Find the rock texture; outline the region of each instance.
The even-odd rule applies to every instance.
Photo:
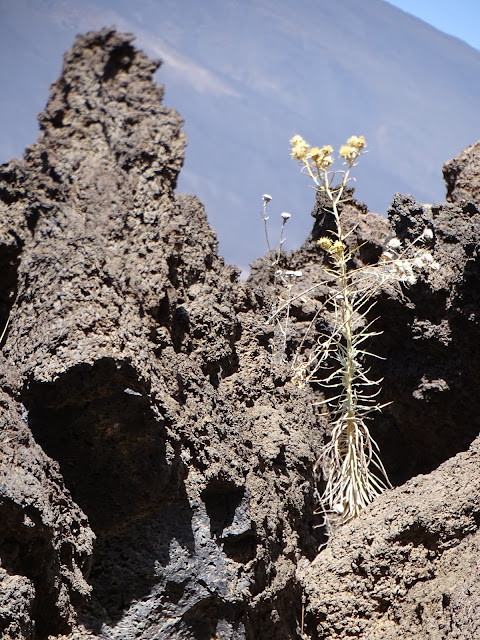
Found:
[[[447,188],[447,194],[446,199],[450,202],[459,202],[463,200],[470,201],[478,201],[480,198],[480,176],[479,172],[480,164],[480,141],[475,144],[468,147],[456,157],[444,164],[443,173]]]
[[[41,135],[21,159],[0,167],[0,326],[5,328],[1,340],[0,637],[22,640],[72,639],[284,640],[298,638],[474,638],[479,632],[478,594],[479,458],[476,377],[479,359],[479,272],[480,202],[469,178],[479,165],[474,146],[445,167],[450,203],[424,206],[409,196],[396,195],[387,220],[369,212],[350,195],[341,215],[362,247],[358,262],[374,265],[391,233],[412,243],[426,225],[434,230],[432,249],[441,269],[423,276],[410,288],[383,287],[376,292],[379,335],[374,349],[387,360],[376,362],[374,374],[384,377],[383,397],[392,403],[372,426],[395,490],[387,492],[359,518],[326,540],[315,514],[314,468],[325,439],[327,417],[315,402],[322,398],[320,389],[295,387],[286,362],[300,345],[308,350],[316,336],[303,340],[304,330],[312,321],[318,331],[329,325],[328,313],[317,313],[329,292],[328,283],[294,300],[286,343],[267,321],[278,294],[271,254],[254,263],[249,283],[238,282],[238,269],[224,265],[201,203],[195,197],[174,194],[185,146],[180,115],[162,105],[162,89],[152,81],[157,64],[132,47],[132,37],[106,30],[77,38],[40,118]],[[316,240],[330,224],[325,201],[317,200],[313,232],[298,253],[280,255],[280,265],[302,271],[298,293],[323,279],[324,271]],[[305,626],[301,629],[302,597],[305,601]]]
[[[473,176],[479,169],[475,145],[444,166],[447,185],[471,183],[471,192],[451,190],[450,204],[421,205],[410,196],[396,195],[389,212],[391,231],[406,243],[414,242],[426,227],[434,231],[433,253],[441,269],[426,274],[408,289],[379,291],[374,314],[379,316],[376,327],[384,332],[377,338],[374,351],[387,359],[373,363],[373,377],[384,377],[382,399],[394,401],[375,422],[374,433],[391,480],[402,487],[383,495],[353,523],[336,532],[327,546],[307,568],[300,568],[299,575],[307,597],[306,629],[312,639],[332,640],[354,636],[366,640],[474,638],[480,634],[478,608],[480,582],[478,569],[479,515],[479,426],[476,385],[479,355],[479,273],[480,202],[475,196]]]
[[[479,525],[480,521],[480,438],[464,453],[460,453],[427,476],[420,475],[380,499],[373,508],[332,538],[329,544],[306,569],[299,572],[308,600],[307,628],[311,627],[311,638],[340,639],[354,637],[367,640],[428,639],[460,638],[465,640],[480,637]]]
[[[107,30],[80,38],[65,58],[64,67],[40,121],[42,134],[22,159],[1,168],[1,258],[7,277],[2,280],[2,321],[9,321],[3,343],[5,408],[2,433],[4,452],[0,535],[3,573],[0,628],[6,637],[32,639],[72,632],[73,637],[152,638],[268,637],[289,638],[301,605],[295,570],[298,555],[314,556],[312,469],[322,438],[323,426],[306,393],[286,384],[286,376],[272,375],[267,347],[269,335],[263,297],[237,281],[237,269],[224,266],[201,204],[192,196],[174,196],[175,179],[182,163],[185,142],[180,115],[161,105],[162,91],[151,78],[158,65],[133,48],[131,38]]]

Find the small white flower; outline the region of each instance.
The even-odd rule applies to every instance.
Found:
[[[264,194],[263,196],[263,200],[266,202],[268,202],[272,200],[272,196],[268,194]]]
[[[387,244],[387,247],[395,250],[400,248],[401,247],[401,243],[399,239],[397,237],[393,237]]]
[[[281,215],[282,219],[286,222],[291,216],[291,214],[287,212],[283,212]]]
[[[399,261],[399,267],[401,271],[403,271],[404,274],[409,277],[413,276],[413,272],[412,265],[406,260],[401,260],[403,261]]]
[[[428,228],[425,228],[422,235],[426,240],[430,240],[433,239],[433,233],[432,229]]]
[[[424,262],[430,265],[434,262],[433,257],[429,252],[425,252],[422,257],[423,257]]]
[[[418,256],[414,258],[412,263],[414,267],[421,268],[424,266],[424,257],[420,256]]]

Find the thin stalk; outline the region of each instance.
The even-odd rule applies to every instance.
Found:
[[[328,170],[333,162],[332,147],[328,145],[321,149],[309,146],[300,135],[291,139],[293,157],[302,163],[303,170],[312,180],[316,187],[324,193],[329,202],[328,209],[333,217],[334,230],[318,241],[329,258],[330,265],[323,270],[330,279],[321,284],[329,284],[331,293],[321,307],[331,306],[334,319],[332,335],[321,335],[307,362],[302,364],[295,359],[296,372],[300,371],[302,383],[314,380],[332,391],[334,397],[318,404],[325,404],[330,407],[331,437],[316,465],[316,471],[322,470],[326,484],[321,500],[321,509],[329,525],[345,523],[355,516],[390,484],[377,453],[378,448],[371,436],[365,421],[372,412],[381,409],[376,399],[379,381],[369,379],[369,369],[364,366],[363,359],[373,354],[363,347],[367,340],[379,334],[371,330],[371,323],[368,319],[375,303],[372,297],[381,285],[369,281],[369,267],[361,267],[349,270],[349,264],[359,248],[348,249],[345,242],[351,243],[355,228],[344,231],[341,218],[341,206],[346,202],[345,191],[351,178],[350,174],[365,146],[364,137],[352,136],[340,150],[340,156],[345,159],[346,169],[342,171]],[[370,464],[375,464],[379,472],[379,477],[372,473]],[[339,186],[333,186],[340,174],[341,180]],[[319,374],[320,369],[326,370],[323,380]],[[317,313],[308,328],[310,329],[317,318]],[[374,386],[377,390],[369,393]]]

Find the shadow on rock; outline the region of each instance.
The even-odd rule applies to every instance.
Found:
[[[183,484],[182,467],[171,444],[167,440],[165,426],[146,390],[137,379],[134,370],[126,364],[104,358],[93,365],[77,365],[54,382],[31,384],[25,394],[29,425],[36,440],[48,455],[59,462],[66,486],[77,504],[84,510],[97,537],[90,581],[93,586],[94,599],[104,613],[105,621],[117,621],[131,602],[148,595],[159,579],[155,568],[170,564],[170,547],[173,539],[187,554],[193,552],[194,545],[191,524],[191,511]]]

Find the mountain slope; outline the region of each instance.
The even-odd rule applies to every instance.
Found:
[[[185,119],[189,146],[186,164],[179,181],[179,189],[195,193],[205,202],[209,218],[219,234],[221,252],[229,259],[244,266],[265,250],[259,215],[261,193],[272,193],[272,221],[284,209],[294,214],[288,228],[288,247],[298,246],[308,232],[313,196],[289,156],[288,139],[297,131],[313,143],[338,145],[351,134],[364,134],[371,150],[358,169],[358,194],[373,210],[385,212],[395,191],[411,193],[424,202],[444,199],[441,164],[477,138],[480,90],[473,80],[480,72],[480,52],[380,0],[330,2],[307,0],[297,3],[268,0],[209,0],[208,4],[174,0],[128,2],[108,0],[47,0],[41,3],[25,0],[12,3],[1,0],[2,59],[9,61],[1,71],[2,83],[11,88],[0,113],[3,128],[1,160],[20,154],[24,145],[34,140],[35,132],[24,123],[44,105],[48,84],[58,75],[61,52],[70,45],[74,33],[113,24],[137,35],[137,45],[166,62],[156,77],[167,85],[166,104],[174,105]],[[275,243],[279,225],[272,224],[272,239]]]

